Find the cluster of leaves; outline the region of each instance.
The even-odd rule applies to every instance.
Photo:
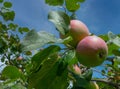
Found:
[[[46,4],[48,4],[54,6],[63,6],[64,4],[64,6],[68,11],[73,12],[74,12],[80,8],[80,3],[82,3],[86,0],[70,0],[72,1],[68,0],[45,0]]]
[[[40,88],[43,84],[44,86],[43,82],[40,83],[40,81],[45,81],[44,83],[47,83],[49,80],[52,84],[53,81],[54,83],[53,78],[51,82],[48,77],[47,78],[43,76],[40,75],[43,75],[44,73],[48,75],[44,75],[53,77],[52,76],[53,73],[47,73],[49,72],[53,70],[53,69],[48,71],[46,70],[45,72],[45,69],[48,69],[46,65],[51,64],[54,69],[54,77],[55,79],[55,74],[57,77],[57,69],[59,72],[64,74],[63,76],[59,76],[62,78],[60,78],[61,80],[64,75],[65,77],[64,70],[66,70],[66,81],[74,80],[75,78],[76,82],[72,83],[74,84],[73,89],[80,88],[85,88],[85,89],[89,87],[90,82],[92,79],[92,69],[88,74],[87,70],[80,76],[73,73],[74,72],[69,71],[68,67],[72,68],[70,66],[75,64],[76,62],[77,64],[77,60],[75,54],[75,53],[73,50],[73,49],[66,48],[65,50],[61,48],[60,47],[58,51],[57,49],[57,54],[56,54],[58,58],[56,58],[57,62],[57,64],[53,65],[50,63],[49,63],[48,59],[51,59],[49,53],[50,52],[52,56],[55,53],[50,51],[54,50],[55,43],[56,44],[67,44],[70,40],[71,42],[71,38],[69,37],[62,40],[63,39],[59,39],[55,38],[55,36],[49,33],[44,32],[44,35],[43,32],[36,32],[33,30],[31,30],[25,37],[23,40],[22,45],[24,47],[22,47],[24,51],[33,50],[43,47],[45,45],[46,45],[45,49],[39,52],[32,58],[33,70],[30,76],[33,76],[31,77],[30,78],[30,87]],[[70,16],[69,16],[65,13],[61,11],[51,11],[48,15],[48,19],[55,24],[56,27],[58,31],[64,34],[66,34],[66,33],[69,28]],[[108,62],[109,60],[112,64],[113,59],[109,58],[109,56],[114,55],[117,57],[118,52],[112,51],[119,48],[119,45],[117,45],[119,41],[119,37],[115,35],[111,32],[109,32],[108,35],[100,35],[100,37],[104,39],[108,44],[109,49],[111,49],[111,51],[109,51],[109,55],[107,59]],[[117,65],[115,62],[117,62],[118,61],[115,61],[113,67],[114,66],[116,65],[118,71],[119,69],[118,66],[119,62]],[[42,76],[40,78],[36,80],[34,79],[38,76]],[[109,67],[107,63],[107,70],[109,69],[111,64],[110,63]],[[47,85],[53,88],[57,86],[54,86],[54,87],[50,84]],[[108,80],[111,79],[111,76],[108,75]],[[113,87],[116,87],[116,85],[118,82],[114,82],[115,84]],[[64,81],[62,85],[67,84],[68,86],[68,81],[66,84]],[[102,73],[104,76],[105,72],[106,71],[102,70],[103,73]],[[42,66],[44,69],[44,65],[46,66],[44,70],[42,70]],[[59,85],[62,81],[62,80],[60,81],[59,79]],[[113,81],[114,80],[110,80],[109,82],[113,82]],[[52,63],[56,62],[55,59]],[[74,79],[69,78],[72,76]],[[36,82],[34,86],[34,83],[32,81]],[[47,49],[51,48],[52,49],[48,50]],[[61,68],[59,69],[59,66],[63,68]],[[39,83],[39,85],[35,85],[38,83]],[[86,72],[87,72],[88,75],[86,75]],[[45,86],[41,87],[44,88],[45,88]],[[63,50],[62,52],[59,50]],[[116,70],[112,68],[114,67],[111,68],[114,70]],[[118,73],[119,73],[119,71],[116,72]],[[45,51],[46,49],[48,51]],[[62,62],[63,64],[60,63]],[[57,47],[59,47],[58,45]],[[42,62],[41,60],[42,58]],[[115,75],[117,74],[113,74]],[[61,86],[60,84],[59,86]],[[41,53],[42,52],[44,53]],[[47,56],[47,59],[46,58]],[[46,62],[47,61],[47,64]],[[84,75],[86,76],[83,76]]]
[[[29,49],[34,50],[35,50],[37,46],[38,49],[42,47],[43,49],[37,50],[37,52],[31,59],[30,69],[28,75],[29,73],[28,82],[28,86],[29,88],[42,89],[67,89],[70,79],[71,81],[75,80],[74,86],[73,89],[81,88],[85,89],[90,87],[90,81],[92,77],[92,70],[90,69],[86,69],[86,70],[82,75],[78,75],[74,73],[73,66],[73,65],[77,63],[76,55],[74,50],[66,49],[65,50],[57,44],[61,42],[61,43],[65,43],[66,40],[58,39],[54,37],[50,34],[46,34],[40,35],[41,32],[36,32],[33,30],[31,30],[25,37],[25,38],[22,43],[22,47],[24,51],[28,51]],[[47,45],[44,47],[43,47],[46,43]],[[37,34],[33,36],[32,34]],[[35,42],[33,39],[36,39]],[[68,39],[67,42],[69,42]],[[31,43],[31,44],[28,43],[32,42]],[[32,40],[27,40],[30,39]],[[32,35],[32,38],[31,37]]]
[[[95,79],[92,77],[93,73],[93,70],[84,66],[79,64],[77,60],[76,55],[74,48],[67,46],[66,45],[72,40],[71,36],[64,39],[60,39],[55,37],[54,35],[43,31],[37,32],[34,30],[30,30],[26,27],[20,27],[16,24],[14,24],[15,11],[11,10],[12,4],[11,2],[0,0],[1,6],[0,11],[0,15],[2,19],[0,23],[0,59],[3,64],[5,64],[0,77],[1,82],[0,84],[0,88],[5,89],[28,89],[26,88],[33,89],[31,88],[40,89],[92,89],[90,83],[92,80],[97,81],[101,89],[119,89],[119,87],[120,79],[118,79],[120,74],[119,73],[120,53],[119,48],[120,44],[120,40],[119,35],[116,35],[109,31],[107,35],[98,35],[105,40],[108,45],[109,50],[108,57],[106,61],[109,61],[110,63],[107,62],[105,66],[105,70],[102,70],[102,74],[107,76],[103,80]],[[55,6],[61,6],[66,10],[64,11],[53,11],[49,12],[48,17],[49,21],[53,22],[54,23],[56,28],[60,33],[64,35],[68,32],[69,28],[70,20],[74,18],[75,18],[75,12],[80,8],[80,4],[86,0],[45,0],[46,4],[52,5]],[[81,70],[81,74],[77,74],[74,72],[73,65],[77,64]],[[28,32],[27,33],[22,41],[21,40],[19,35],[21,35],[26,32]],[[70,15],[66,14],[66,11],[72,12],[72,15]],[[22,56],[22,60],[18,58]],[[65,44],[62,47],[61,44]]]
[[[30,30],[26,27],[21,27],[18,25],[14,23],[15,13],[11,8],[12,7],[12,3],[6,0],[0,0],[0,60],[1,64],[0,68],[2,72],[0,72],[0,87],[1,89],[12,88],[11,86],[14,86],[12,87],[16,89],[20,89],[24,86],[22,86],[22,81],[19,79],[25,80],[24,73],[25,73],[24,70],[26,66],[26,64],[28,64],[29,55],[32,53],[28,52],[27,53],[27,54],[22,52],[21,48],[20,37],[21,34],[29,31]],[[19,57],[22,57],[22,60],[19,60]]]

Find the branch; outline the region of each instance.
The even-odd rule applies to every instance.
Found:
[[[114,87],[117,89],[120,89],[120,84],[116,83],[103,79],[93,79],[90,81],[102,82]]]

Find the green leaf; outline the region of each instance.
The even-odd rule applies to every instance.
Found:
[[[108,36],[110,40],[110,42],[111,42],[120,47],[120,37],[116,35],[111,32],[108,32]]]
[[[29,78],[29,88],[32,89],[32,88],[39,89],[66,89],[67,87],[67,71],[64,71],[61,76],[57,76],[57,72],[59,69],[58,70],[59,63],[56,58],[53,57],[49,59],[44,62],[41,68],[38,72],[32,73],[30,77]]]
[[[53,22],[55,25],[57,29],[61,34],[65,35],[69,30],[70,19],[68,15],[64,12],[60,11],[51,11],[50,13],[49,11],[48,17],[49,21]]]
[[[0,3],[4,2],[2,1],[4,0],[0,0]]]
[[[32,55],[32,52],[30,51],[26,51],[25,54],[28,55]]]
[[[80,5],[79,0],[65,0],[66,2],[66,7],[69,11],[74,12],[80,8]],[[80,1],[81,1],[82,0],[80,0]]]
[[[40,31],[42,32],[36,32],[35,30],[31,30],[31,31],[26,34],[28,35],[26,35],[21,43],[22,47],[21,47],[23,51],[29,51],[34,50],[43,46],[49,43],[55,43],[59,41],[59,39],[58,39],[53,35],[49,33],[45,32]]]
[[[10,89],[28,89],[26,88],[22,85],[23,84],[18,83],[16,84],[13,85],[13,87],[12,85]]]
[[[7,66],[3,69],[2,74],[2,78],[5,78],[16,79],[21,77],[21,72],[18,70],[19,69],[14,66]]]
[[[103,34],[98,36],[101,38],[102,38],[106,43],[109,39],[107,34]]]
[[[5,89],[3,88],[4,86],[1,82],[0,84],[0,89]]]
[[[114,70],[119,71],[120,71],[119,68],[120,70],[120,57],[116,57],[114,60],[114,62],[113,66]]]
[[[107,43],[108,43],[108,50],[109,50],[108,55],[113,55],[113,54],[116,54],[116,51],[114,51],[119,49],[119,46],[120,46],[119,42],[120,42],[120,38],[119,38],[120,37],[112,33],[112,32],[108,32],[108,38],[109,38],[108,42]],[[118,52],[117,53],[118,53]]]
[[[120,50],[112,50],[112,53],[116,56],[120,56]]]
[[[62,75],[60,74],[66,69],[68,65],[72,65],[76,63],[77,63],[76,55],[75,50],[70,50],[66,52],[64,57],[60,59],[62,60],[59,62],[59,67],[58,65],[59,70],[57,72],[58,75]]]
[[[33,70],[36,71],[38,70],[42,62],[46,59],[51,55],[59,51],[60,49],[60,47],[58,46],[53,45],[51,46],[50,46],[44,49],[33,56],[32,58]],[[54,57],[55,57],[55,56],[54,55]]]
[[[11,23],[9,24],[8,25],[9,29],[13,30],[14,32],[18,26],[17,24]]]
[[[59,5],[63,5],[64,1],[65,0],[45,0],[45,3],[51,5],[55,6]]]
[[[3,24],[1,21],[0,24],[0,29],[3,30],[8,30],[6,24]]]
[[[108,44],[108,48],[109,52],[108,50],[108,55],[113,55],[114,54],[113,50],[118,50],[120,48],[118,46],[112,43],[110,43]]]
[[[64,44],[67,44],[74,39],[70,36],[69,36],[64,39],[60,39],[63,41],[60,41]]]
[[[76,80],[73,84],[73,88],[71,89],[94,89],[96,87],[93,86],[93,82],[89,81],[92,79],[87,79],[82,76],[77,75],[77,74],[74,73],[72,74],[73,76]],[[90,69],[90,71],[91,71],[91,70]],[[89,72],[88,73],[89,75]],[[86,75],[87,75],[87,74],[86,73]]]
[[[90,81],[92,77],[93,73],[92,69],[90,69],[86,71],[85,72],[82,76],[87,80]]]
[[[29,28],[25,27],[19,27],[18,30],[21,34],[24,32],[29,32]]]
[[[93,81],[89,81],[89,82],[85,87],[85,89],[97,89],[95,84],[97,83]]]
[[[13,21],[15,16],[15,12],[13,11],[9,11],[11,12],[5,12],[2,14],[3,18],[5,21],[9,21],[9,20]]]
[[[68,50],[70,51],[66,52],[66,54],[64,58],[64,62],[67,64],[71,65],[76,63],[77,61],[76,57],[76,53],[75,50]]]
[[[73,89],[84,89],[88,84],[89,86],[89,81],[87,81],[84,77],[77,75],[79,74],[72,73],[72,75],[75,79],[76,80],[73,84],[73,86],[74,84]],[[89,89],[89,88],[88,87],[88,89]]]
[[[12,7],[12,3],[10,2],[6,2],[8,1],[4,2],[4,6],[7,8],[11,8]]]
[[[77,0],[82,3],[86,1],[84,0]]]

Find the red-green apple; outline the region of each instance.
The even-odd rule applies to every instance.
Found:
[[[76,48],[76,52],[78,60],[80,63],[88,67],[94,67],[99,65],[103,63],[106,58],[108,53],[108,49],[107,45],[104,40],[97,36],[93,35],[94,36],[88,36],[82,39],[78,44]]]
[[[87,27],[82,21],[78,20],[71,20],[70,23],[70,29],[68,33],[69,34],[64,35],[60,34],[60,36],[62,39],[67,37],[70,36],[74,39],[70,42],[70,45],[75,46],[77,45],[79,41],[83,39],[84,37],[89,36],[90,33]]]
[[[72,37],[75,45],[77,45],[77,43],[85,37],[89,35],[90,33],[87,27],[82,21],[78,20],[71,20],[70,23],[70,34]]]

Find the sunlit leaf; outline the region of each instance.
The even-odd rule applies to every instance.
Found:
[[[3,31],[3,29],[6,30],[7,30],[7,26],[1,22],[0,23],[0,27]]]
[[[112,43],[110,43],[109,45],[108,43],[108,48],[109,52],[108,50],[108,55],[113,55],[113,50],[118,50],[120,48],[118,46]]]
[[[74,12],[80,8],[80,3],[82,3],[86,0],[65,0],[66,7],[69,11]]]
[[[87,80],[90,81],[92,77],[93,73],[92,69],[90,69],[86,71],[85,72],[82,76]]]
[[[98,36],[101,38],[102,38],[106,43],[109,39],[107,34],[103,34]]]
[[[46,44],[51,43],[55,43],[59,41],[59,39],[58,39],[52,34],[42,31],[40,32],[36,32],[35,30],[31,30],[31,31],[27,33],[27,34],[24,38],[21,43],[22,45],[22,49],[23,51],[27,51],[34,50],[43,46]]]
[[[2,1],[4,0],[0,0],[0,3],[4,2]]]
[[[18,26],[17,24],[11,23],[9,24],[8,25],[9,29],[13,30],[14,32]]]
[[[113,66],[114,70],[119,71],[120,67],[120,57],[116,57],[114,60],[114,62]]]
[[[45,3],[50,5],[57,6],[58,5],[62,5],[64,1],[65,0],[45,0]]]
[[[26,55],[32,55],[32,52],[30,51],[25,52]]]
[[[29,88],[42,89],[66,89],[67,85],[66,87],[67,83],[67,73],[63,71],[62,75],[60,76],[57,75],[57,72],[59,69],[58,70],[59,62],[58,63],[56,58],[52,58],[47,60],[46,60],[39,71],[31,74],[31,76],[29,78]]]
[[[25,27],[19,27],[18,30],[21,34],[24,32],[29,32],[29,28]]]
[[[18,83],[16,84],[13,85],[13,87],[12,85],[10,89],[28,89],[22,85],[23,84]]]
[[[108,36],[110,40],[110,42],[112,42],[116,45],[120,47],[120,37],[119,37],[111,32],[108,32]]]
[[[55,25],[57,29],[60,33],[64,35],[68,32],[69,28],[70,20],[69,16],[64,12],[60,11],[51,11],[50,13],[49,11],[48,17],[49,21],[53,22]]]
[[[71,41],[72,41],[72,37],[70,36],[66,37],[65,39],[61,39],[64,41],[62,42],[61,40],[62,43],[67,44]]]
[[[58,46],[53,45],[51,46],[50,46],[42,50],[36,54],[32,57],[33,71],[37,71],[39,68],[42,62],[46,59],[51,55],[59,51],[60,49],[60,47]],[[54,55],[54,57],[55,57],[55,56]]]
[[[15,16],[15,12],[13,11],[9,11],[11,12],[4,12],[2,15],[5,21],[9,21],[9,20],[13,21]]]
[[[12,7],[12,3],[10,2],[6,2],[8,1],[4,2],[4,6],[7,8],[11,8]]]
[[[77,61],[76,56],[76,52],[73,50],[68,50],[70,51],[66,52],[66,54],[64,58],[64,62],[70,65],[71,64],[75,64]]]
[[[78,0],[65,0],[66,2],[66,7],[69,11],[73,12],[79,9],[80,8],[80,4]]]
[[[5,78],[16,79],[21,77],[21,74],[19,70],[17,70],[19,69],[14,66],[7,66],[3,69],[2,73],[2,77]]]

